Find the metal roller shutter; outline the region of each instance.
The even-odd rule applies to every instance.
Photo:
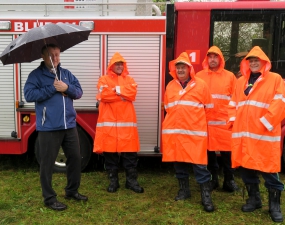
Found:
[[[140,140],[141,153],[153,153],[155,146],[159,146],[158,140],[159,114],[160,107],[159,106],[160,66],[160,35],[108,35],[107,40],[107,64],[115,52],[119,52],[124,57],[127,62],[128,69],[130,74],[134,79],[138,85],[138,91],[135,103],[134,104],[136,111],[138,124],[138,128]]]
[[[0,104],[1,108],[0,113],[0,137],[11,137],[11,132],[16,130],[15,129],[15,96],[14,91],[15,93],[14,86],[14,74],[13,65],[4,65],[6,66],[1,65],[0,70]],[[1,52],[5,49],[12,40],[12,35],[0,35],[0,46]]]
[[[74,101],[74,107],[86,107],[95,106],[96,102],[96,98],[97,90],[96,86],[100,75],[100,35],[90,35],[88,40],[81,43],[67,50],[61,54],[61,66],[69,70],[76,76],[80,83],[82,87],[83,91],[83,95],[81,99]],[[30,72],[39,66],[42,59],[35,61],[31,63],[21,63],[21,74],[22,94],[22,98],[24,101],[23,88],[27,78]],[[25,103],[25,107],[34,107],[34,103]]]

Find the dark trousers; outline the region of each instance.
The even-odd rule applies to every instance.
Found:
[[[205,165],[196,164],[192,164],[192,166],[196,181],[200,184],[207,182],[211,180],[211,175],[209,171],[207,170],[207,166]],[[191,163],[181,162],[174,162],[174,167],[176,174],[176,178],[181,179],[185,178],[189,178],[189,165],[191,165]]]
[[[60,146],[62,146],[65,155],[67,159],[66,163],[67,169],[67,185],[65,188],[65,193],[71,195],[77,193],[80,184],[81,174],[81,163],[80,148],[77,129],[73,128],[71,129],[64,130],[45,132],[38,132],[39,144],[40,171],[40,179],[42,190],[42,194],[44,198],[44,203],[48,204],[52,203],[56,201],[56,194],[52,187],[52,183],[53,167],[57,156],[59,151]]]
[[[223,167],[223,171],[224,175],[227,174],[233,174],[235,170],[231,167],[231,152],[229,151],[220,151]],[[208,160],[208,164],[207,166],[208,170],[212,173],[216,172],[217,173],[219,169],[219,165],[217,161],[217,156],[215,152],[216,151],[207,151]]]
[[[240,169],[240,173],[243,181],[245,184],[259,184],[260,182],[260,180],[258,174],[260,173],[264,179],[265,181],[265,183],[264,184],[267,189],[271,187],[272,188],[282,191],[284,190],[284,184],[280,181],[278,173],[271,173],[263,172],[255,170],[245,168],[241,167]]]
[[[105,160],[105,168],[107,171],[110,170],[119,170],[119,166],[120,158],[122,159],[122,162],[124,169],[129,170],[127,169],[135,168],[137,167],[138,159],[137,153],[135,152],[121,152],[120,154],[115,152],[116,153],[110,152],[105,152],[103,153]]]

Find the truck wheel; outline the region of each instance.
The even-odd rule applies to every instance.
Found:
[[[86,167],[88,164],[91,156],[92,150],[92,146],[88,137],[82,129],[81,127],[77,126],[78,133],[79,139],[80,148],[81,158],[81,171],[83,171]],[[67,158],[66,158],[64,153],[62,147],[60,147],[54,166],[53,171],[59,173],[65,173],[66,171],[66,162]],[[35,144],[35,155],[38,162],[39,164],[40,162],[39,153],[38,155],[39,149],[38,139],[37,137]]]

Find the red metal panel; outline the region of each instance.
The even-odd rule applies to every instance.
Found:
[[[210,25],[210,11],[201,10],[187,11],[179,10],[176,23],[177,25],[176,30],[175,53],[175,58],[183,51],[191,50],[195,50],[199,51],[200,55],[197,61],[202,62],[204,58],[209,47]],[[196,72],[200,71],[202,68],[201,63],[199,64],[193,64],[194,68]]]
[[[213,9],[229,9],[227,10],[234,9],[251,9],[249,10],[256,9],[280,9],[285,8],[285,2],[265,1],[238,1],[234,2],[179,2],[175,3],[175,10],[178,11],[182,10],[184,11],[203,10],[207,11]]]
[[[164,16],[160,19],[118,19],[120,18],[112,19],[88,19],[84,18],[75,20],[76,19],[70,20],[51,19],[45,20],[39,19],[39,21],[32,19],[11,19],[11,31],[0,31],[0,33],[3,32],[23,33],[35,27],[38,27],[38,24],[43,25],[50,23],[56,23],[60,22],[65,23],[69,23],[79,25],[79,21],[94,21],[95,27],[92,32],[99,33],[110,33],[125,32],[129,32],[154,33],[152,32],[159,33],[166,33],[166,21]]]

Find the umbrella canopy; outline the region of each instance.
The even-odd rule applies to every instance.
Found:
[[[50,23],[43,26],[34,28],[25,33],[14,40],[7,46],[0,56],[0,59],[4,65],[16,63],[31,62],[40,58],[41,58],[41,50],[44,45],[49,44],[54,44],[60,47],[61,51],[62,52],[71,47],[83,41],[88,40],[88,37],[91,31],[90,29],[80,26],[72,24],[57,23],[57,24]]]

